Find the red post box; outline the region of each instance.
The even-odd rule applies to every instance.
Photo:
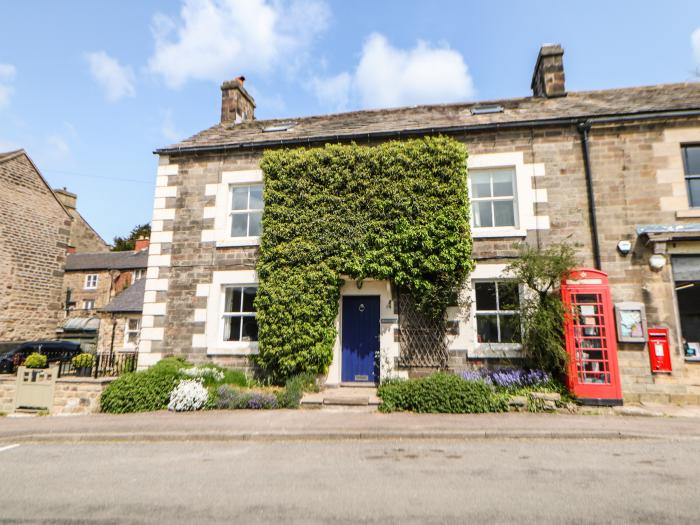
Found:
[[[565,326],[566,347],[569,357],[567,377],[569,390],[581,403],[595,405],[622,405],[622,397],[617,356],[617,344],[615,336],[615,321],[607,275],[595,269],[578,269],[573,271],[563,279],[561,287],[562,298],[567,311]]]
[[[671,358],[669,348],[668,328],[648,328],[648,337],[649,351],[651,370],[654,373],[671,373],[672,369]]]

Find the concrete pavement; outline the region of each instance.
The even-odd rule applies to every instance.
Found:
[[[615,415],[582,415],[518,413],[461,415],[396,413],[390,414],[344,409],[330,410],[231,411],[212,411],[192,413],[175,413],[163,412],[117,415],[102,414],[86,416],[60,417],[0,418],[0,444],[40,442],[166,441],[318,440],[378,439],[453,439],[516,438],[555,438],[564,439],[587,438],[661,438],[671,440],[700,440],[700,418],[650,417],[635,417]]]

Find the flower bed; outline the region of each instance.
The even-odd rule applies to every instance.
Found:
[[[239,370],[225,368],[210,364],[196,366],[179,358],[165,358],[148,370],[123,375],[107,387],[101,397],[100,404],[103,412],[120,413],[162,410],[187,411],[217,408],[242,409],[298,408],[303,392],[315,388],[315,378],[308,376],[297,376],[288,380],[284,387],[262,387]]]

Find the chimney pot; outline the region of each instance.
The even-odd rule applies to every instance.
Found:
[[[222,94],[221,113],[221,124],[236,124],[254,119],[255,102],[253,98],[244,87],[245,77],[240,76],[232,80],[224,82],[221,87]]]
[[[563,48],[558,44],[543,44],[540,49],[536,64],[534,70],[531,85],[534,96],[548,98],[566,96],[565,83],[565,78],[563,62]]]
[[[150,239],[143,236],[137,239],[136,238],[134,249],[135,252],[139,252],[148,249],[150,244]]]

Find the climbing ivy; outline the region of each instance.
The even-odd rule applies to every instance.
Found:
[[[259,287],[255,303],[259,330],[258,364],[275,379],[280,380],[301,372],[324,373],[331,363],[342,278],[389,280],[413,296],[417,309],[430,317],[443,318],[448,305],[472,269],[465,146],[444,136],[421,139],[387,142],[377,146],[327,145],[322,148],[279,149],[266,151],[261,162],[265,185],[261,254],[257,264]]]

